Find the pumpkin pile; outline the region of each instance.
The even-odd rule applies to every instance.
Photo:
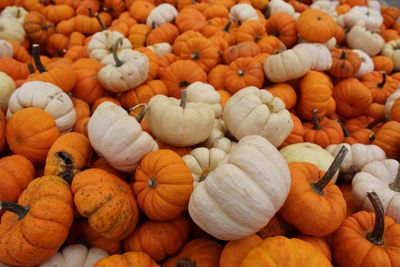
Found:
[[[1,0],[0,8],[0,266],[149,267],[257,267],[292,266],[383,267],[400,266],[400,12],[399,8],[382,5],[373,0],[17,0]]]

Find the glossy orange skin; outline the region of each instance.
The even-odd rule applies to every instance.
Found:
[[[300,37],[310,42],[324,43],[334,36],[336,30],[335,25],[336,24],[331,17],[331,16],[318,9],[308,9],[301,14],[297,21],[297,31]]]
[[[272,14],[269,18],[266,23],[266,29],[269,34],[274,36],[280,39],[284,43],[287,48],[293,47],[297,42],[298,37],[297,36],[296,22],[292,16],[288,14],[284,13],[275,13],[277,14]],[[294,2],[298,2],[294,1],[288,3]]]

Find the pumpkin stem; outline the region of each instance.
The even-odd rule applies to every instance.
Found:
[[[180,87],[185,87],[189,86],[189,83],[187,81],[183,80],[184,81],[180,81],[179,84]]]
[[[89,17],[93,17],[93,13],[91,8],[89,5],[88,9],[88,13]]]
[[[319,123],[318,116],[317,118],[318,114],[318,109],[313,109],[313,129],[316,130],[320,130],[321,128],[320,124]]]
[[[394,190],[392,191],[400,192],[400,163],[399,165],[396,177],[394,181],[394,182],[389,185],[390,189]]]
[[[28,63],[27,66],[30,74],[33,74],[35,71],[35,69],[32,63]]]
[[[244,76],[245,75],[245,71],[241,69],[239,69],[238,72],[237,72],[240,77]]]
[[[123,37],[119,38],[113,46],[112,48],[112,52],[115,63],[115,66],[118,67],[122,66],[125,62],[118,58],[117,52],[120,45],[122,45],[123,41]]]
[[[184,257],[184,258],[179,259],[177,263],[177,267],[195,267],[197,266],[196,262],[188,258]]]
[[[342,50],[342,54],[341,52],[340,60],[345,60],[346,58],[346,52],[343,48]]]
[[[64,170],[57,174],[57,175],[61,177],[70,184],[72,183],[73,178],[75,175],[72,157],[70,154],[64,151],[59,151],[56,153],[56,157],[60,159],[63,163],[62,169]]]
[[[7,201],[0,201],[0,210],[4,210],[16,213],[18,216],[19,220],[23,219],[27,214],[29,211],[29,206],[24,207],[16,203]]]
[[[368,124],[366,128],[371,129],[375,127],[377,125],[382,122],[386,122],[388,119],[389,118],[385,115],[386,116],[383,116],[379,118],[376,119]]]
[[[152,29],[155,29],[156,27],[156,22],[154,21],[152,21],[151,26]]]
[[[330,182],[342,163],[348,151],[348,149],[344,146],[342,146],[342,147],[332,163],[321,179],[317,182],[313,184],[312,185],[313,189],[318,193],[322,195],[324,189],[329,183]]]
[[[139,124],[142,121],[147,111],[147,104],[145,103],[141,103],[133,107],[128,110],[129,115],[134,117],[137,121]],[[139,114],[135,114],[133,113],[137,108],[141,108]]]
[[[270,33],[272,35],[276,37],[279,37],[280,36],[280,32],[278,31],[274,31]]]
[[[265,9],[264,14],[265,18],[267,18],[268,19],[271,15],[271,9],[269,5],[267,5]]]
[[[39,44],[33,44],[32,47],[32,53],[34,61],[36,68],[40,71],[38,72],[42,73],[47,71],[43,65],[40,59],[40,57]]]
[[[113,10],[114,11],[112,7],[103,7],[103,11],[111,14],[112,12],[113,14]]]
[[[195,52],[191,53],[191,59],[196,60],[200,59],[200,53],[197,51],[193,51]]]
[[[386,83],[387,77],[387,73],[385,72],[381,72],[382,76],[382,82],[377,84],[377,86],[379,89],[383,89]]]
[[[230,28],[232,24],[232,20],[229,20],[227,24],[224,26],[223,31],[225,32],[229,32]]]
[[[376,137],[375,133],[371,133],[371,135],[369,137],[370,142],[373,142],[376,138]]]
[[[187,100],[187,91],[185,90],[181,90],[181,95],[180,106],[184,109],[186,108]]]
[[[349,131],[345,125],[341,120],[337,120],[337,121],[340,125],[342,129],[343,133],[346,138],[350,136],[351,135]]]
[[[368,240],[376,245],[383,245],[383,239],[382,239],[384,231],[384,209],[382,204],[378,196],[375,192],[368,192],[367,195],[368,198],[372,204],[375,212],[375,221],[373,231],[367,234],[366,237]]]
[[[100,26],[103,31],[107,29],[100,17],[99,18],[99,13],[96,13],[95,15],[96,19],[98,22]]]
[[[153,189],[157,186],[157,182],[156,177],[152,176],[148,179],[148,186],[152,189]]]
[[[19,18],[21,13],[21,9],[19,7],[17,10],[16,17]]]

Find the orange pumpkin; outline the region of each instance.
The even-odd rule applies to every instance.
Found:
[[[297,101],[297,97],[296,92],[290,84],[286,83],[278,83],[280,84],[275,84],[271,86],[266,88],[272,95],[279,98],[284,102],[286,109],[290,109],[294,107]]]
[[[121,255],[119,254],[115,254],[104,258],[96,262],[93,267],[105,267],[124,266],[128,267],[132,266],[139,267],[160,267],[150,256],[142,252],[134,251],[136,252],[127,252]]]
[[[297,235],[293,237],[307,242],[311,244],[318,250],[327,257],[327,258],[331,263],[332,259],[332,254],[330,248],[330,246],[326,238],[324,237],[315,237],[303,235]]]
[[[90,117],[86,117],[76,121],[75,126],[74,124],[73,132],[79,133],[87,137],[88,137],[88,124]]]
[[[61,56],[65,54],[67,50],[69,41],[67,37],[64,35],[59,33],[55,33],[48,37],[46,48],[47,51],[51,56],[56,57]]]
[[[225,83],[228,66],[226,65],[220,64],[218,65],[209,71],[208,76],[208,82],[217,90],[225,90]]]
[[[17,41],[15,40],[9,40],[8,42],[12,45],[13,51],[13,58],[21,62],[26,63],[30,63],[32,60],[32,58],[28,51]]]
[[[308,41],[308,42],[323,43],[327,42],[329,39],[333,37],[336,31],[336,24],[332,17],[323,11],[316,9],[308,9],[301,14],[297,21],[297,25],[296,25],[299,36],[301,38]]]
[[[178,29],[174,24],[170,23],[165,23],[156,28],[152,30],[148,33],[146,41],[146,45],[154,45],[154,44],[163,42],[172,43],[179,34],[179,30]]]
[[[0,109],[0,153],[1,153],[5,150],[6,146],[6,121],[5,116],[1,108]]]
[[[329,74],[337,78],[345,78],[350,77],[355,75],[359,69],[361,65],[361,60],[357,54],[348,49],[343,49],[333,48],[331,50],[332,62],[332,66],[330,70],[329,69]]]
[[[207,21],[207,23],[201,30],[201,32],[205,37],[210,38],[214,36],[218,36],[223,38],[228,44],[229,45],[234,45],[236,42],[236,38],[237,24],[227,18],[216,17],[211,19]]]
[[[43,10],[43,13],[47,20],[53,23],[58,23],[64,20],[66,20],[72,18],[75,14],[74,9],[70,6],[65,4],[61,4],[59,5],[50,5],[46,6]]]
[[[233,46],[228,47],[224,52],[223,55],[223,59],[226,64],[230,64],[231,63],[237,59],[243,57],[253,57],[260,53],[261,51],[259,47],[256,43],[248,41],[246,41]]]
[[[136,1],[135,1],[130,5],[129,10],[131,17],[135,19],[138,23],[146,23],[147,18],[150,13],[155,7],[156,6],[152,3],[148,1],[142,0],[138,0]]]
[[[285,50],[286,49],[284,44],[281,41],[281,40],[276,37],[272,35],[270,35],[262,38],[257,44],[259,46],[261,54],[262,53],[273,54],[277,54]]]
[[[374,70],[377,71],[383,71],[389,74],[392,73],[394,66],[393,60],[389,57],[381,55],[376,55],[378,56],[373,56],[372,58],[374,65]]]
[[[381,72],[375,71],[366,74],[361,78],[361,82],[371,91],[372,98],[374,103],[384,104],[387,98],[396,90],[399,85],[399,81],[389,76],[388,76],[386,72]]]
[[[12,58],[4,57],[6,58],[0,58],[0,71],[5,73],[9,76],[14,80],[25,80],[29,75],[30,74],[28,65],[20,62]]]
[[[340,123],[343,131],[344,136],[343,143],[353,144],[357,143],[364,144],[370,144],[375,138],[375,134],[373,130],[366,128],[362,128],[355,130],[351,132],[347,129],[346,125],[339,120],[338,122]]]
[[[119,100],[125,109],[129,109],[141,103],[148,103],[153,96],[158,94],[167,95],[168,93],[167,87],[165,85],[161,80],[150,80],[134,89],[128,91],[123,93],[119,98]]]
[[[189,30],[200,31],[204,25],[206,25],[207,21],[204,15],[199,11],[195,9],[191,8],[185,8],[180,11],[178,15],[175,19],[175,23],[181,33],[182,33]]]
[[[248,20],[244,22],[238,27],[238,28],[236,32],[236,42],[239,43],[247,41],[252,41],[256,43],[261,40],[261,39],[267,35],[265,27],[260,21],[254,20]]]
[[[297,42],[297,35],[296,22],[292,16],[286,13],[278,13],[272,14],[269,18],[266,23],[266,29],[269,34],[274,36],[278,38],[284,43],[287,48],[293,47]],[[291,2],[297,2],[296,0]]]
[[[355,203],[353,195],[352,190],[351,184],[347,183],[339,183],[338,186],[341,191],[346,202],[346,211],[347,209],[346,215],[347,217],[358,211],[358,209]],[[339,178],[342,179],[342,178],[339,174]],[[352,176],[351,179],[353,178]]]
[[[158,69],[159,61],[158,57],[151,49],[144,47],[140,47],[135,49],[145,55],[149,60],[150,67],[149,70],[148,74],[147,81],[153,80],[158,74]]]
[[[49,36],[54,33],[55,29],[53,24],[47,21],[45,17],[40,13],[35,11],[30,11],[25,17],[24,23],[23,26],[25,31],[28,38],[32,43],[45,44]]]
[[[129,39],[131,43],[133,48],[141,47],[145,45],[148,34],[150,33],[152,29],[145,24],[135,24],[130,28],[128,38]]]
[[[393,158],[399,160],[400,158],[400,122],[394,121],[389,121],[382,126],[376,134],[376,137],[372,144],[380,146],[385,152],[387,157],[389,158]]]
[[[239,267],[240,263],[247,254],[250,251],[261,243],[263,239],[259,235],[254,234],[245,238],[228,242],[224,247],[221,254],[219,265],[221,267]]]
[[[383,19],[384,24],[387,28],[391,28],[393,26],[400,16],[400,9],[394,6],[382,6],[381,11],[381,12]]]
[[[291,132],[280,147],[281,148],[293,144],[300,143],[304,142],[304,129],[303,125],[301,121],[297,116],[292,113],[290,113],[290,115],[294,124],[293,128]]]

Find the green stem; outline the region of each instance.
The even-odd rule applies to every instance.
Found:
[[[12,212],[17,214],[19,219],[20,220],[24,218],[27,214],[29,211],[29,206],[25,207],[22,206],[16,203],[7,201],[0,201],[0,210],[4,210]]]
[[[376,245],[383,245],[383,239],[382,239],[384,231],[384,209],[382,204],[378,196],[375,192],[368,192],[367,195],[368,198],[372,204],[375,212],[375,221],[373,231],[367,234],[366,237],[368,240]]]
[[[186,108],[187,100],[187,91],[185,90],[181,90],[181,95],[180,106],[184,109]]]
[[[32,53],[34,61],[36,68],[40,71],[38,72],[42,73],[47,71],[43,65],[40,59],[40,55],[39,44],[33,44],[32,47]]]
[[[112,52],[116,67],[118,67],[122,66],[125,62],[120,59],[119,59],[117,54],[119,46],[122,45],[123,41],[123,37],[119,38],[113,46],[112,48]]]
[[[321,127],[319,123],[318,116],[318,109],[313,109],[313,129],[316,130],[320,130],[321,128]]]

